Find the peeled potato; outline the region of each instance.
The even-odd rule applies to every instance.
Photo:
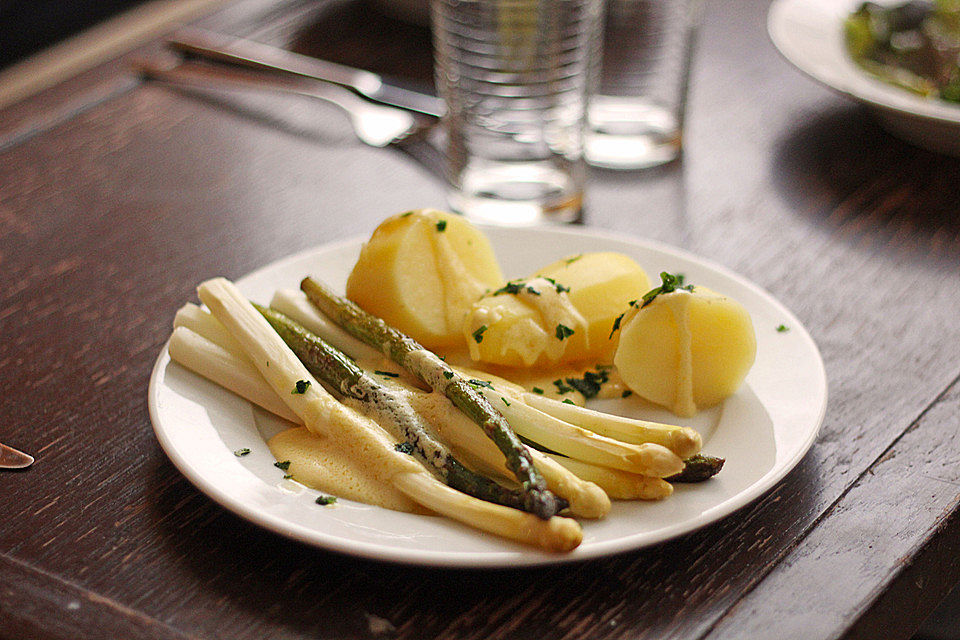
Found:
[[[667,407],[679,416],[691,416],[698,410],[718,403],[735,392],[743,381],[754,361],[756,352],[756,340],[750,316],[738,302],[702,287],[695,287],[692,292],[682,291],[659,295],[647,306],[628,313],[623,322],[614,362],[626,386],[645,399]]]
[[[614,321],[620,315],[630,302],[639,298],[651,288],[650,282],[644,270],[632,259],[625,255],[613,252],[593,252],[557,261],[537,271],[536,276],[552,278],[570,289],[568,295],[571,302],[587,321],[587,344],[581,354],[576,351],[577,342],[568,345],[568,359],[602,358],[611,354],[616,342],[610,337]]]
[[[544,366],[589,359],[608,360],[616,342],[609,337],[614,321],[631,300],[637,299],[650,288],[646,273],[630,257],[610,252],[584,254],[557,261],[541,269],[528,279],[513,281],[514,289],[508,292],[493,291],[474,303],[464,326],[464,333],[473,359],[487,363],[518,367]]]
[[[389,218],[379,225],[364,248],[348,279],[346,295],[364,309],[403,331],[430,349],[462,344],[463,319],[472,304],[487,290],[499,287],[503,281],[502,273],[487,238],[460,216],[430,209],[409,212]]]

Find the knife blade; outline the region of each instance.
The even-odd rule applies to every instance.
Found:
[[[197,28],[192,27],[179,30],[166,43],[176,51],[208,60],[303,77],[339,84],[373,101],[440,118],[444,111],[443,101],[436,97],[392,84],[375,73],[294,53],[280,48]]]
[[[20,469],[28,467],[34,463],[34,458],[31,456],[6,445],[0,443],[0,469]]]

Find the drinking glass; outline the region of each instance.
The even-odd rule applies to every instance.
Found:
[[[637,169],[659,165],[675,159],[680,153],[689,75],[696,30],[702,8],[702,0],[608,0],[604,31],[603,60],[599,90],[590,100],[585,156],[591,165],[616,169]]]
[[[447,137],[445,150],[449,203],[453,209],[477,221],[512,225],[576,221],[581,215],[586,170],[583,157],[586,99],[598,74],[602,0],[431,0],[437,88],[447,107],[443,125]]]

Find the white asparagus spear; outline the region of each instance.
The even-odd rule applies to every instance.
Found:
[[[298,424],[302,424],[302,420],[284,404],[249,360],[223,348],[185,326],[175,328],[168,347],[171,358],[178,363],[255,404],[285,419]]]
[[[544,454],[548,459],[562,466],[582,479],[590,481],[603,489],[610,498],[626,500],[658,500],[670,496],[673,492],[673,486],[668,482],[660,478],[648,477],[590,464],[577,460],[549,454]]]
[[[504,456],[492,441],[476,428],[475,424],[461,412],[456,410],[444,395],[404,390],[410,404],[436,428],[440,437],[460,453],[466,453],[465,459],[483,470],[511,480],[514,475],[506,468]],[[610,511],[610,501],[606,494],[593,483],[583,480],[535,450],[529,449],[534,462],[546,481],[549,489],[568,501],[570,512],[574,515],[586,518],[602,518]]]
[[[251,363],[239,345],[215,317],[195,305],[188,305],[195,309],[183,313],[181,319],[197,329],[196,333],[185,326],[178,327],[173,334],[192,334],[189,339],[177,338],[177,360],[189,368],[275,413],[302,425],[301,420],[288,409]],[[484,469],[508,479],[514,477],[505,467],[503,455],[487,437],[475,428],[474,424],[458,411],[454,411],[445,397],[415,392],[409,389],[398,388],[400,392],[405,393],[412,406],[429,415],[430,422],[439,427],[442,436],[452,438],[451,444],[484,462]],[[568,500],[572,515],[588,518],[601,518],[609,512],[610,502],[605,493],[595,485],[580,478],[537,451],[530,450],[551,491]],[[238,351],[228,352],[207,338],[218,338],[226,335]]]
[[[309,301],[304,293],[298,290],[288,289],[282,289],[275,292],[270,304],[271,307],[296,321],[331,345],[357,360],[367,360],[373,362],[386,360],[382,353],[352,336],[335,324],[324,315]]]
[[[559,419],[526,404],[518,397],[511,399],[492,387],[480,387],[483,393],[507,419],[516,433],[558,453],[587,462],[650,477],[666,477],[680,472],[684,468],[682,459],[664,446],[650,443],[630,444],[602,436]]]
[[[176,312],[173,324],[175,328],[184,327],[189,329],[226,350],[246,359],[242,348],[221,323],[208,312],[197,305],[188,302]]]
[[[265,320],[230,282],[221,277],[200,284],[198,291],[200,298],[240,344],[251,360],[273,389],[302,420],[309,430],[349,442],[357,452],[358,459],[382,481],[390,484],[423,506],[474,527],[552,551],[569,551],[582,541],[582,532],[575,520],[554,516],[546,521],[527,513],[478,500],[445,486],[411,457],[394,449],[395,441],[373,421],[344,406],[323,389]],[[299,381],[309,383],[301,393],[291,393]]]
[[[639,444],[648,442],[665,446],[684,460],[698,453],[702,446],[702,439],[698,432],[688,427],[683,427],[627,418],[595,411],[528,392],[523,394],[523,400],[531,406],[557,418],[604,436],[625,442]]]

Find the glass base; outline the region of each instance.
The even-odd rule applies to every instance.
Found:
[[[509,226],[526,226],[540,224],[577,222],[581,217],[583,200],[581,182],[573,178],[569,173],[548,162],[486,162],[481,166],[467,168],[461,175],[461,189],[451,188],[448,194],[449,203],[453,210],[477,222]]]
[[[678,119],[669,109],[635,98],[595,96],[589,109],[587,130],[585,142],[585,156],[588,163],[598,167],[616,169],[640,169],[662,165],[679,157],[681,148],[681,133]]]

